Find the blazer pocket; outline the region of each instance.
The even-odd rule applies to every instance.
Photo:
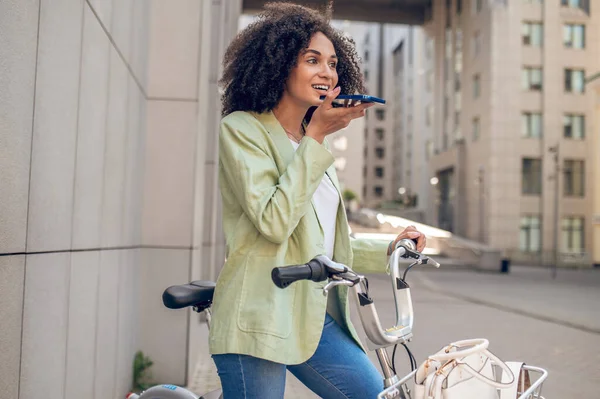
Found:
[[[294,283],[282,290],[275,286],[271,278],[272,268],[280,265],[274,264],[274,257],[254,256],[247,261],[242,288],[238,317],[238,327],[244,332],[266,334],[282,338],[288,337],[291,333],[295,302],[296,288]]]

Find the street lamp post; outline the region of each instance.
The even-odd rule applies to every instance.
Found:
[[[559,145],[558,142],[555,146],[549,147],[548,151],[554,154],[553,158],[555,166],[554,174],[550,178],[554,180],[554,208],[553,212],[554,224],[553,247],[554,253],[553,251],[554,258],[552,270],[552,279],[556,278],[557,274],[557,268],[559,257],[558,241],[559,227],[559,178],[560,174],[559,155]]]
[[[477,181],[479,190],[479,241],[483,243],[484,241],[484,192],[485,194],[484,187],[484,170],[483,166],[480,166],[478,172],[478,177]]]
[[[433,209],[432,216],[434,216],[434,220],[431,220],[431,224],[439,226],[440,212],[440,195],[438,186],[439,180],[436,175],[430,179],[430,184],[434,192],[433,199]]]

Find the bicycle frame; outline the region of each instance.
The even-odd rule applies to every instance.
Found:
[[[432,259],[417,252],[414,241],[406,239],[400,241],[389,258],[388,269],[392,284],[396,309],[396,324],[387,330],[383,328],[373,301],[369,296],[366,278],[346,267],[327,259],[322,263],[327,265],[330,273],[329,283],[322,289],[325,296],[336,285],[344,285],[352,288],[351,295],[355,298],[360,320],[367,337],[367,349],[375,351],[384,377],[384,389],[376,399],[411,399],[411,392],[408,386],[409,381],[414,380],[416,369],[400,379],[392,369],[386,348],[411,341],[413,334],[414,313],[409,285],[405,281],[406,274],[413,266],[421,264],[431,264],[437,267],[441,266]],[[213,399],[220,398],[220,391],[214,391],[199,398],[188,390],[171,385],[163,385],[151,388],[140,395],[132,394],[127,397],[131,399],[139,398],[184,399],[184,398]],[[540,374],[540,377],[517,399],[544,399],[541,395],[541,387],[548,374],[546,370],[531,366],[522,366],[527,371]],[[171,308],[190,306],[198,313],[204,312],[209,330],[211,322],[210,300],[199,303],[192,302],[187,294],[173,294],[173,298],[177,298],[179,305]],[[184,287],[189,291],[194,286],[199,287],[207,282],[192,282],[194,283],[173,288]],[[402,258],[411,258],[415,260],[401,273],[406,263],[401,261]],[[208,283],[214,287],[214,283]]]

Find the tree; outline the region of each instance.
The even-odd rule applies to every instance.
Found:
[[[348,203],[353,200],[357,199],[357,195],[351,190],[347,189],[345,189],[342,194],[342,196],[345,202]]]

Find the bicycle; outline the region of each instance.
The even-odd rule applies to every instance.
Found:
[[[323,290],[324,296],[336,286],[341,285],[353,288],[360,320],[367,337],[367,349],[375,350],[383,376],[384,389],[376,399],[412,399],[412,392],[408,383],[414,380],[418,370],[416,361],[407,345],[413,336],[414,314],[409,286],[406,282],[407,273],[415,266],[425,264],[440,266],[435,260],[416,251],[416,244],[411,239],[403,239],[397,244],[389,259],[387,271],[391,278],[396,310],[396,325],[386,329],[382,328],[376,308],[368,292],[368,281],[366,277],[356,273],[347,266],[333,261],[321,254],[303,265],[277,267],[272,270],[272,282],[282,289],[299,280],[328,281]],[[210,281],[195,281],[188,284],[172,286],[166,289],[163,294],[163,302],[169,309],[179,309],[191,306],[197,313],[206,312],[207,323],[210,329],[210,310],[215,283]],[[199,397],[187,389],[171,385],[157,385],[138,395],[130,393],[126,399],[222,399],[222,390],[212,391]],[[524,365],[522,369],[539,376],[533,382],[523,389],[517,399],[544,399],[541,395],[542,386],[548,375],[547,371],[542,368]],[[411,372],[400,379],[396,373],[395,355],[398,344],[405,347],[411,366]],[[487,340],[468,340],[454,344],[466,346],[465,354],[487,345]],[[412,262],[403,270],[405,263],[400,260],[409,258]],[[391,360],[387,348],[394,347]],[[511,384],[517,384],[518,376],[513,378]]]

